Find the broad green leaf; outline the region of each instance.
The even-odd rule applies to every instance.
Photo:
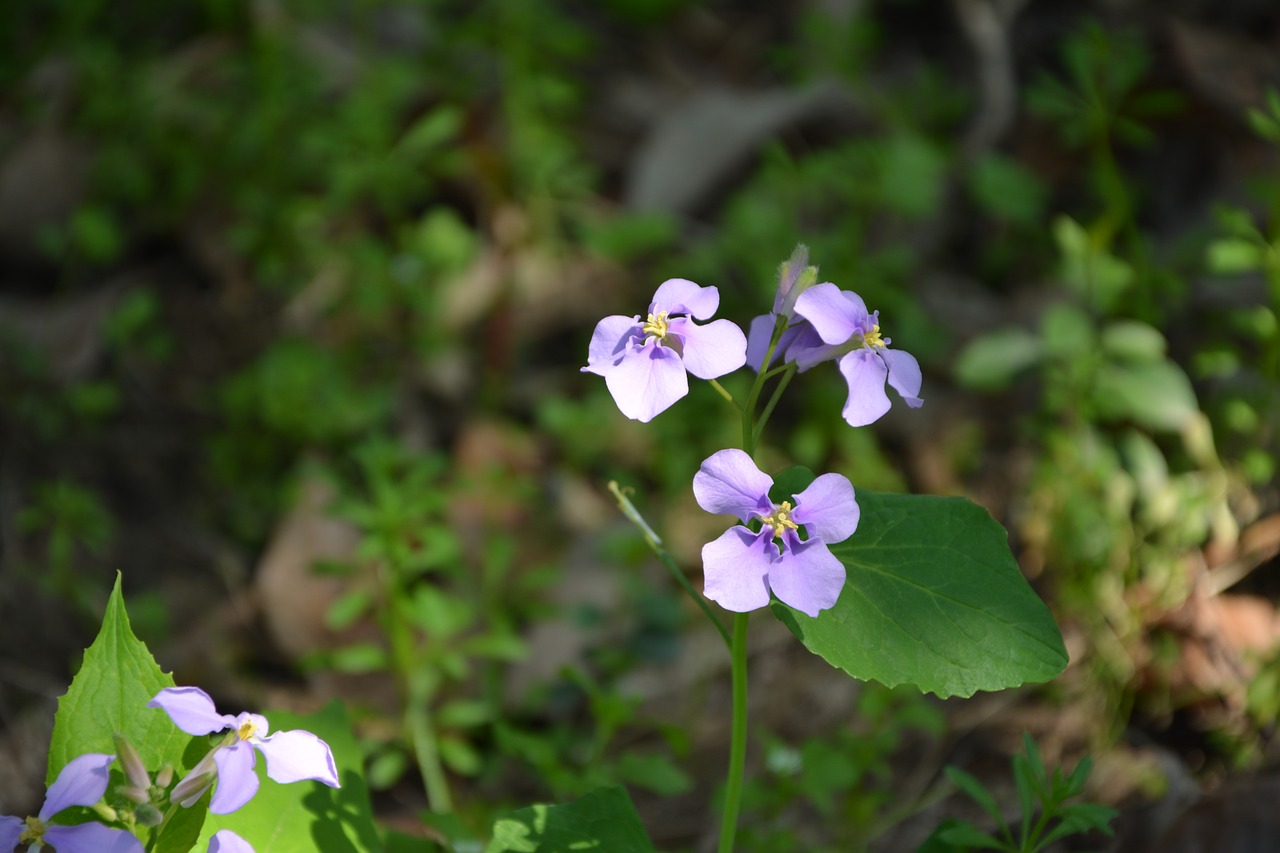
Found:
[[[1223,238],[1209,244],[1206,261],[1210,272],[1221,275],[1235,275],[1259,269],[1263,263],[1263,248],[1253,241],[1239,238]]]
[[[975,339],[961,352],[955,367],[955,377],[962,384],[968,387],[983,390],[995,390],[1007,386],[1020,372],[1033,365],[1043,357],[1044,349],[1038,337],[1023,329],[1009,328],[995,331]]]
[[[770,492],[770,500],[777,504],[785,500],[790,501],[812,483],[816,475],[809,469],[803,466],[792,466],[774,475],[774,484]]]
[[[664,796],[672,796],[683,793],[691,789],[693,784],[689,776],[676,766],[670,758],[661,754],[641,754],[629,752],[623,755],[619,761],[617,769],[621,779],[634,785]]]
[[[560,853],[564,851],[599,851],[603,853],[656,853],[624,788],[606,787],[592,792],[571,803],[555,805],[535,805],[512,812],[497,821],[494,826],[494,837],[485,853]]]
[[[890,687],[905,683],[940,696],[969,696],[979,690],[996,690],[1054,678],[1068,663],[1062,638],[1050,612],[1026,582],[1008,546],[1005,530],[982,508],[963,498],[883,494],[858,490],[861,521],[854,536],[830,548],[847,569],[845,588],[835,606],[813,619],[778,602],[773,610],[809,649],[856,678],[877,680]]]
[[[1180,367],[1168,360],[1152,363],[1130,364],[1109,364],[1098,373],[1093,389],[1094,401],[1101,417],[1116,420],[1130,420],[1149,429],[1175,431],[1182,429],[1198,412],[1198,404],[1190,382]]]
[[[231,829],[251,844],[257,853],[311,853],[317,850],[331,850],[349,853],[381,853],[382,845],[373,822],[368,790],[360,771],[360,754],[342,705],[335,701],[313,714],[301,716],[281,711],[270,711],[265,713],[272,732],[299,729],[311,732],[326,742],[332,750],[342,788],[333,789],[313,780],[280,785],[266,776],[266,760],[258,753],[255,767],[261,786],[250,802],[231,815],[208,815],[196,850],[204,850],[213,834],[221,829]]]
[[[1126,320],[1112,323],[1104,328],[1101,338],[1101,343],[1104,350],[1122,360],[1137,362],[1158,360],[1163,357],[1166,349],[1166,342],[1164,337],[1159,331],[1140,321]]]
[[[84,654],[83,663],[65,695],[59,699],[49,753],[46,782],[51,783],[70,760],[87,752],[115,754],[113,735],[119,732],[136,748],[146,767],[153,773],[169,763],[180,773],[190,768],[183,755],[192,737],[180,731],[163,711],[145,707],[161,688],[176,686],[171,675],[162,672],[147,648],[132,632],[122,595],[121,578],[118,573],[97,637]]]

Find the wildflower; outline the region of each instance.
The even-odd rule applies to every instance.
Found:
[[[860,514],[849,479],[837,474],[823,474],[790,501],[774,504],[768,495],[774,480],[759,470],[745,451],[730,449],[717,452],[704,461],[692,484],[697,503],[708,512],[736,515],[745,525],[757,518],[762,526],[758,533],[737,524],[702,549],[706,596],[732,612],[746,612],[768,605],[771,592],[784,603],[811,616],[834,605],[844,585],[845,567],[830,551],[827,545],[847,539],[856,529]]]
[[[60,772],[48,791],[44,802],[37,816],[24,819],[0,815],[0,852],[9,853],[22,844],[28,844],[31,851],[37,851],[46,845],[55,848],[58,853],[143,853],[143,847],[137,838],[125,830],[111,828],[97,822],[82,823],[74,826],[50,824],[49,820],[64,809],[74,806],[90,807],[99,803],[106,791],[109,778],[108,769],[115,755],[90,753],[71,760]]]
[[[223,829],[215,833],[210,839],[208,846],[208,853],[255,853],[254,848],[244,839],[230,830]]]
[[[254,749],[261,751],[267,761],[267,775],[276,782],[285,783],[314,779],[334,788],[340,787],[333,757],[328,745],[312,733],[301,730],[283,731],[268,735],[269,725],[265,717],[245,712],[235,716],[218,714],[211,699],[204,691],[194,687],[163,688],[147,705],[164,710],[181,730],[191,735],[206,735],[229,728],[228,735],[173,789],[172,799],[185,805],[193,804],[213,782],[217,782],[209,810],[218,815],[236,811],[253,797],[259,786]]]
[[[746,338],[738,326],[724,318],[701,326],[692,321],[709,319],[720,305],[717,287],[702,287],[687,279],[669,279],[659,286],[649,306],[646,319],[617,315],[606,317],[597,324],[590,343],[588,365],[581,370],[601,375],[623,415],[646,423],[689,393],[686,371],[701,379],[713,379],[739,369],[746,360]]]
[[[881,336],[878,312],[869,313],[862,299],[855,293],[839,290],[834,284],[823,283],[807,290],[797,298],[795,312],[810,324],[822,342],[819,346],[799,346],[792,344],[787,353],[788,360],[796,361],[802,372],[823,361],[838,358],[838,366],[849,387],[849,396],[841,414],[852,427],[871,424],[888,411],[891,406],[885,387],[887,381],[911,408],[923,405],[919,395],[922,377],[918,361],[906,352],[888,348],[892,340]]]

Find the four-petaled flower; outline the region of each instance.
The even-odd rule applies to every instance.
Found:
[[[191,805],[216,777],[217,785],[208,810],[216,814],[233,813],[250,800],[258,790],[259,781],[255,770],[255,748],[261,751],[267,761],[267,775],[276,782],[287,783],[313,779],[334,788],[340,787],[333,756],[327,744],[312,733],[301,730],[283,731],[268,735],[269,727],[265,717],[245,712],[235,716],[217,714],[212,698],[196,687],[163,688],[147,705],[164,710],[181,730],[191,735],[206,735],[226,729],[230,730],[225,742],[215,746],[211,754],[214,767],[209,767],[207,755],[173,791],[173,800]]]
[[[702,379],[713,379],[739,369],[746,360],[746,339],[738,325],[723,319],[699,326],[692,321],[710,318],[719,306],[718,288],[701,286],[685,279],[669,279],[659,286],[649,306],[646,319],[617,315],[606,317],[597,324],[590,343],[588,365],[581,370],[601,375],[623,415],[646,423],[689,393],[686,371]]]
[[[836,603],[845,581],[845,567],[826,547],[854,534],[860,514],[850,480],[838,474],[822,474],[790,501],[774,504],[768,494],[774,480],[759,470],[745,451],[732,449],[719,451],[704,461],[692,484],[697,503],[707,512],[736,515],[745,525],[757,518],[762,526],[758,533],[737,524],[702,549],[706,596],[731,611],[746,612],[768,605],[771,591],[782,602],[813,617]]]
[[[64,766],[47,792],[46,798],[37,816],[24,819],[10,816],[0,816],[0,852],[12,853],[19,844],[29,844],[32,851],[51,845],[60,853],[143,853],[143,846],[135,836],[124,830],[111,828],[95,821],[74,825],[49,824],[49,820],[64,809],[74,806],[93,806],[101,800],[108,786],[108,769],[115,755],[90,753],[74,758]]]
[[[792,343],[786,354],[803,371],[823,361],[839,358],[838,366],[849,387],[849,395],[842,412],[844,418],[852,426],[862,426],[874,422],[889,410],[890,404],[885,388],[886,380],[912,409],[920,407],[921,370],[916,359],[905,351],[889,349],[890,339],[881,337],[878,312],[869,313],[863,300],[855,293],[841,290],[833,284],[823,282],[801,293],[795,304],[795,313],[806,320],[821,341],[821,346]]]

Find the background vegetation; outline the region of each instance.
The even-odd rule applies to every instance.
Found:
[[[707,451],[732,444],[734,425],[705,386],[645,429],[621,418],[601,383],[577,371],[598,318],[639,312],[659,281],[676,275],[721,288],[722,314],[743,324],[770,303],[776,265],[803,241],[823,274],[894,319],[888,335],[923,362],[925,409],[893,412],[874,433],[842,424],[840,383],[819,383],[769,423],[776,462],[844,472],[862,488],[971,495],[1005,524],[1024,568],[1063,624],[1074,662],[1064,677],[1042,690],[945,703],[840,683],[778,633],[753,655],[753,716],[769,733],[754,744],[745,842],[760,850],[911,849],[942,815],[967,813],[940,771],[950,762],[998,786],[1027,729],[1052,765],[1095,754],[1092,797],[1127,808],[1120,841],[1135,851],[1165,831],[1191,797],[1271,767],[1280,689],[1278,634],[1280,307],[1280,13],[1264,0],[1088,3],[894,0],[791,4],[624,0],[522,3],[67,0],[0,7],[0,777],[0,813],[21,813],[38,799],[52,706],[91,635],[119,567],[139,632],[182,683],[202,683],[230,708],[270,703],[308,710],[337,695],[354,709],[382,819],[412,834],[481,832],[503,808],[625,781],[663,849],[700,849],[727,736],[727,680],[716,642],[613,507],[603,484],[622,480],[694,577],[707,528],[688,481]]]

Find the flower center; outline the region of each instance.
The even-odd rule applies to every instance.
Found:
[[[779,505],[775,506],[773,513],[763,518],[763,524],[772,528],[775,538],[781,538],[784,531],[788,529],[793,530],[798,530],[798,525],[789,518],[794,509],[790,502],[784,501]]]
[[[886,345],[881,336],[879,324],[874,324],[871,331],[863,335],[863,345],[869,348],[882,348]]]
[[[237,734],[240,740],[245,741],[249,740],[256,733],[256,727],[252,720],[247,720],[238,727]]]
[[[668,334],[668,323],[667,318],[669,312],[664,311],[657,314],[650,313],[642,327],[642,332],[647,336],[655,336],[660,343]]]
[[[41,842],[45,828],[45,824],[36,817],[27,817],[25,820],[26,828],[20,836],[18,840],[18,844]]]

